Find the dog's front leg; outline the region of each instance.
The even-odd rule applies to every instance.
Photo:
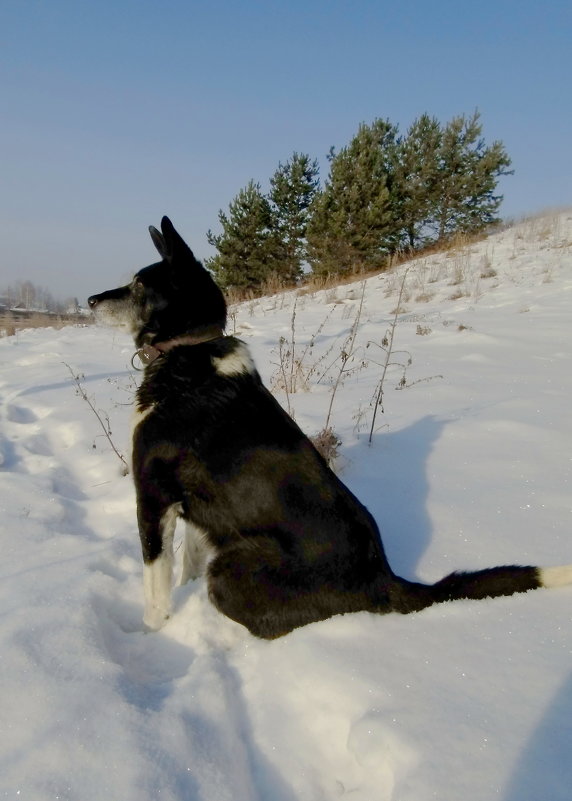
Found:
[[[171,598],[173,563],[173,540],[177,516],[177,505],[172,505],[160,514],[154,513],[147,509],[139,507],[138,515],[144,562],[143,576],[144,594],[144,612],[143,621],[149,628],[156,630],[162,627],[171,614]]]

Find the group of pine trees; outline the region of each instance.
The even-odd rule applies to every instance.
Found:
[[[318,275],[337,275],[383,269],[396,252],[412,252],[457,233],[474,233],[498,221],[497,213],[503,196],[496,194],[499,176],[510,174],[510,160],[501,141],[485,145],[478,111],[470,116],[460,115],[444,125],[426,113],[417,118],[404,136],[388,120],[376,119],[372,124],[362,124],[349,144],[337,152],[332,148],[329,154],[329,176],[320,186],[318,161],[305,154],[296,153],[284,164],[280,164],[270,180],[270,192],[263,194],[260,184],[252,180],[230,203],[228,213],[219,211],[220,233],[207,232],[208,241],[218,252],[206,263],[224,289],[255,289],[274,279],[287,286],[297,282],[305,271]]]

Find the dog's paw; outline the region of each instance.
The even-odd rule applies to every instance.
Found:
[[[170,617],[170,611],[169,611],[155,607],[151,607],[146,609],[143,617],[143,621],[146,627],[152,631],[156,631],[162,628]]]

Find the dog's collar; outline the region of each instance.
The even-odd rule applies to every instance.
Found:
[[[202,335],[186,335],[150,345],[145,345],[137,350],[133,355],[131,362],[134,369],[140,371],[144,369],[173,348],[180,345],[195,345],[220,339],[225,335],[220,329],[215,332],[211,331]],[[137,367],[133,361],[138,357],[143,367]]]

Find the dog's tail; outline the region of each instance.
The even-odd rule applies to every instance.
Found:
[[[454,572],[433,585],[426,585],[409,581],[396,577],[389,590],[391,609],[396,612],[407,613],[420,610],[434,604],[459,599],[483,599],[489,597],[506,596],[544,587],[549,588],[572,585],[572,565],[548,568],[513,566],[496,567],[473,572]]]

